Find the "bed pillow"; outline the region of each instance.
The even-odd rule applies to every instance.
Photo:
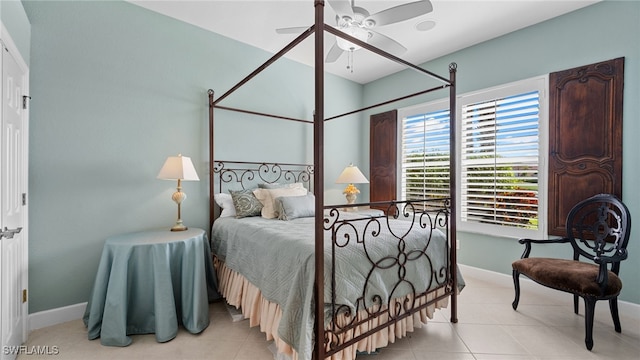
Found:
[[[232,197],[230,194],[224,193],[218,193],[214,195],[214,199],[217,204],[221,209],[220,218],[225,217],[231,217],[236,216],[236,212]]]
[[[261,215],[263,218],[270,219],[277,218],[278,216],[275,205],[275,199],[279,197],[299,196],[307,194],[307,190],[303,187],[292,184],[293,187],[289,187],[273,189],[255,189],[254,192],[255,197],[261,202],[263,206],[261,211]]]
[[[311,192],[306,195],[301,196],[279,197],[275,199],[279,220],[291,220],[303,217],[313,217],[315,214],[315,197]]]
[[[272,183],[259,183],[258,186],[258,188],[265,189],[273,189],[287,187],[287,185],[286,184]]]
[[[260,216],[263,205],[255,196],[252,190],[245,190],[235,191],[229,190],[231,195],[236,213],[236,217],[239,218],[254,216]]]

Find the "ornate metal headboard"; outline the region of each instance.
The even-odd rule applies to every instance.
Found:
[[[302,183],[309,191],[313,191],[313,180],[314,170],[313,165],[309,164],[274,163],[262,162],[226,161],[215,161],[212,169],[215,193],[227,192],[230,190],[238,190],[256,188],[260,183],[273,184],[277,184]],[[213,192],[210,196],[210,204],[215,204]],[[210,210],[218,212],[217,206],[212,205]]]

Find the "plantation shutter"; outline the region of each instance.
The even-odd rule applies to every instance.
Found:
[[[449,190],[450,186],[449,160],[450,156],[450,129],[449,110],[446,109],[407,117],[403,119],[402,130],[403,134],[402,153],[402,194],[406,200],[419,200],[433,198],[446,198],[450,196]]]
[[[462,221],[533,229],[537,229],[538,200],[539,102],[539,91],[533,91],[510,96],[466,105],[462,107],[461,118],[461,215]]]

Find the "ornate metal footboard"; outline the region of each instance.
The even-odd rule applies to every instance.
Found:
[[[396,214],[390,217],[386,215],[348,219],[341,218],[341,208],[333,207],[325,214],[325,231],[331,231],[331,288],[330,321],[325,332],[325,347],[327,355],[331,355],[430,306],[450,296],[455,288],[455,280],[452,275],[449,253],[450,248],[449,229],[450,199],[441,199],[380,203],[375,203],[376,207],[387,207],[386,214]],[[370,265],[370,269],[365,277],[360,295],[354,307],[336,303],[338,289],[335,270],[337,256],[341,249],[354,245],[359,246]],[[391,289],[387,294],[382,294],[373,289],[380,272],[391,272],[395,274],[394,280],[386,285]],[[370,249],[378,241],[393,242],[392,251],[381,256],[371,254]],[[432,253],[428,250],[430,246],[445,246],[440,259],[434,259]],[[418,278],[411,275],[411,265],[423,267],[425,276]],[[410,232],[422,229],[423,238],[419,241],[409,240]],[[405,220],[403,229],[397,229],[398,219]],[[438,244],[434,244],[435,237],[445,238]]]

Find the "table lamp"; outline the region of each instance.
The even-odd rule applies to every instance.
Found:
[[[357,197],[357,194],[361,192],[356,188],[354,184],[363,183],[370,183],[367,179],[358,168],[358,167],[351,164],[345,168],[336,181],[337,184],[348,184],[346,188],[343,190],[343,194],[346,196],[347,204],[354,204]],[[350,209],[356,212],[357,208],[354,207]]]
[[[188,229],[183,223],[181,217],[181,204],[186,198],[186,194],[182,190],[181,181],[199,181],[199,179],[190,158],[179,154],[176,156],[171,156],[167,158],[157,177],[158,179],[169,180],[177,180],[177,191],[172,196],[172,200],[176,202],[178,206],[178,214],[176,224],[171,229],[171,231],[183,231]]]

